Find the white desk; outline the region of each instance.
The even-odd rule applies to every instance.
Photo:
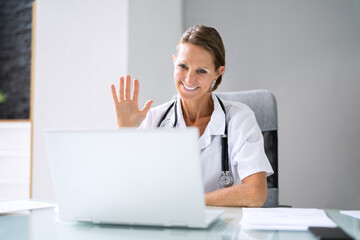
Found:
[[[165,239],[169,240],[190,239],[198,240],[203,239],[280,239],[288,240],[307,239],[315,239],[310,232],[304,231],[246,231],[239,226],[242,214],[242,208],[215,208],[226,210],[220,219],[207,230],[191,229],[181,229],[161,228],[99,225],[87,224],[83,223],[79,224],[66,224],[60,223],[55,220],[55,214],[53,208],[29,211],[29,213],[24,215],[18,214],[0,215],[0,239],[12,239],[21,240],[25,239],[38,240],[50,240],[95,239]],[[357,239],[360,239],[360,220],[344,215],[340,214],[338,210],[325,210],[331,219],[332,219],[348,233]]]

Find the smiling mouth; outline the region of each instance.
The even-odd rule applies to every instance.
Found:
[[[186,90],[192,91],[198,88],[199,87],[190,87],[186,86],[183,82],[182,84]]]

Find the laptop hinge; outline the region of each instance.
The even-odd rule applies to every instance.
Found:
[[[80,218],[76,218],[76,221],[81,222],[92,222],[92,219],[91,218],[81,217]]]
[[[186,227],[188,226],[187,222],[183,221],[170,221],[169,225],[175,227]]]

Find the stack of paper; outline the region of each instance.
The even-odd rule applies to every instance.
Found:
[[[240,224],[244,229],[275,230],[307,230],[309,226],[320,227],[336,227],[336,225],[326,214],[323,210],[315,209],[287,208],[242,208],[242,219]]]
[[[28,210],[42,208],[53,207],[56,205],[52,203],[41,202],[30,200],[18,200],[16,201],[11,201],[1,202],[0,200],[0,214],[12,212]]]
[[[360,219],[360,210],[352,210],[348,211],[340,211],[340,213],[350,216],[352,216],[352,217]]]

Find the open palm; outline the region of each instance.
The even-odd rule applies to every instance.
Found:
[[[119,84],[119,90],[117,94],[116,88],[112,83],[111,87],[111,91],[113,99],[118,127],[138,127],[145,118],[147,113],[150,109],[153,102],[152,100],[147,101],[143,109],[139,111],[138,103],[139,87],[139,83],[138,79],[134,79],[134,84],[131,98],[131,77],[127,74],[126,77],[120,77]]]

